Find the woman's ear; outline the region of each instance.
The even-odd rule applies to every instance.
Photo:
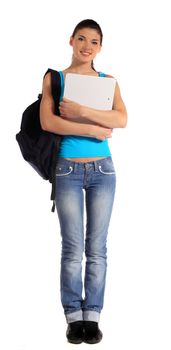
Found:
[[[73,37],[71,35],[69,42],[70,45],[73,46]]]

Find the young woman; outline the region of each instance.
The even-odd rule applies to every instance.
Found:
[[[122,128],[126,126],[127,118],[126,108],[120,94],[120,90],[117,81],[115,87],[113,109],[105,111],[93,109],[63,98],[63,93],[66,74],[71,73],[105,77],[112,77],[96,71],[93,64],[93,60],[100,51],[102,46],[102,32],[100,26],[95,21],[87,19],[77,25],[70,39],[70,44],[73,50],[72,62],[68,68],[60,72],[62,88],[60,107],[60,116],[54,115],[54,105],[51,93],[51,78],[49,72],[45,77],[43,83],[43,93],[40,112],[41,125],[44,130],[63,135],[58,156],[56,171],[56,206],[61,230],[62,242],[61,267],[61,300],[68,325],[67,330],[67,338],[69,342],[76,343],[86,342],[92,344],[101,341],[102,333],[98,324],[101,311],[103,307],[106,273],[106,243],[109,224],[114,198],[116,177],[112,158],[108,143],[108,138],[112,137],[112,129],[117,128]],[[85,252],[86,261],[84,285],[82,279],[82,264],[83,252]],[[86,230],[84,238],[84,202],[86,214]]]

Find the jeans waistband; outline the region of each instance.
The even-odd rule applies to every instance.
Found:
[[[95,171],[97,171],[99,167],[99,165],[104,164],[102,163],[107,161],[105,160],[111,160],[112,162],[112,157],[110,156],[106,156],[108,157],[103,158],[93,161],[83,162],[79,162],[68,160],[64,158],[58,158],[57,162],[58,166],[59,164],[64,165],[64,164],[69,166],[73,168],[74,171],[77,171],[77,169],[82,169],[89,168],[93,166]]]

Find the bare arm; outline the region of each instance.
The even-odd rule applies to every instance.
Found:
[[[117,82],[116,82],[114,98],[113,106],[112,110],[99,110],[80,105],[75,103],[75,102],[64,99],[60,104],[60,111],[62,116],[69,120],[73,120],[76,116],[75,120],[78,121],[80,117],[80,121],[84,123],[84,119],[87,122],[92,122],[95,124],[102,125],[100,126],[111,128],[122,128],[126,126],[127,120],[127,113],[126,108],[121,96],[119,86]]]
[[[42,129],[51,132],[58,134],[65,135],[78,135],[82,136],[86,135],[92,137],[102,140],[107,137],[111,137],[111,131],[109,128],[105,128],[98,126],[87,124],[81,124],[68,120],[66,120],[54,114],[54,103],[53,98],[51,92],[51,76],[49,72],[45,77],[43,83],[43,90],[42,99],[40,105],[40,121]]]

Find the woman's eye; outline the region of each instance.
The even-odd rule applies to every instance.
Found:
[[[79,37],[81,38],[78,38],[79,41],[83,41],[83,38]]]
[[[92,42],[93,45],[97,45],[97,42]]]

